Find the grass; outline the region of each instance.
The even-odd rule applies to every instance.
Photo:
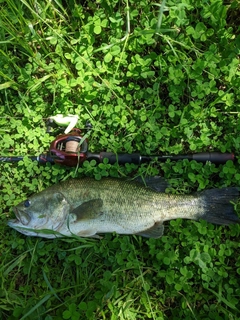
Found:
[[[88,120],[94,126],[89,135],[89,148],[92,152],[103,151],[150,154],[173,154],[208,151],[234,152],[238,158],[240,145],[239,128],[240,95],[239,64],[239,2],[234,0],[224,4],[219,0],[208,2],[187,0],[153,3],[148,0],[136,1],[83,1],[81,5],[76,1],[17,1],[8,0],[0,2],[0,144],[1,156],[14,155],[36,155],[46,152],[53,137],[46,133],[45,121],[47,117],[58,113],[79,115],[78,127],[83,128]],[[220,165],[184,161],[160,163],[154,162],[139,166],[128,164],[121,166],[105,163],[98,165],[93,161],[84,163],[82,167],[69,169],[55,165],[40,166],[26,157],[17,164],[1,163],[0,190],[0,319],[112,319],[155,319],[239,319],[240,265],[239,226],[219,227],[207,223],[177,220],[166,224],[165,235],[159,240],[107,234],[101,241],[89,239],[62,239],[50,240],[26,237],[8,228],[6,222],[13,214],[12,208],[31,194],[69,177],[91,176],[100,179],[105,176],[124,177],[161,175],[171,180],[173,188],[170,192],[183,193],[225,186],[239,186],[240,176],[239,160]]]

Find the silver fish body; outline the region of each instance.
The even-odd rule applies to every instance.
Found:
[[[218,224],[228,224],[238,222],[238,218],[230,201],[236,201],[238,196],[238,188],[213,189],[191,195],[173,195],[164,193],[167,184],[160,178],[152,178],[148,180],[148,187],[139,182],[110,178],[106,178],[99,181],[89,178],[67,180],[50,187],[16,206],[14,210],[17,219],[8,221],[9,226],[26,235],[53,238],[61,236],[99,237],[98,234],[110,233],[115,232],[119,234],[136,234],[148,237],[158,238],[164,233],[163,221],[179,218],[198,220],[203,219]]]

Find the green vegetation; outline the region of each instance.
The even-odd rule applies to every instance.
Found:
[[[156,3],[146,0],[49,1],[41,0],[0,0],[0,155],[37,155],[46,151],[53,138],[46,133],[44,119],[58,113],[80,115],[79,127],[83,128],[87,119],[94,125],[89,137],[90,150],[149,154],[175,154],[216,150],[239,154],[240,142],[240,94],[239,61],[240,45],[239,26],[240,9],[238,1],[169,0]],[[33,193],[70,176],[92,176],[98,179],[106,175],[115,176],[161,175],[171,180],[173,188],[171,192],[186,193],[207,188],[240,185],[240,161],[219,166],[186,161],[159,163],[137,166],[130,164],[123,166],[85,162],[83,167],[68,169],[55,165],[40,166],[26,157],[17,164],[1,163],[0,190],[0,319],[55,319],[109,319],[113,320],[166,319],[239,319],[240,279],[240,226],[218,227],[207,223],[177,220],[167,224],[165,234],[161,239],[145,239],[135,236],[106,235],[102,240],[78,239],[48,240],[26,237],[7,227],[6,222],[13,214],[12,207]]]

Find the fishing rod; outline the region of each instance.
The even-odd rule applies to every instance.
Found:
[[[87,160],[89,161],[94,160],[98,163],[102,163],[104,159],[108,159],[108,163],[112,164],[117,163],[121,165],[128,163],[131,163],[139,165],[143,163],[148,163],[153,160],[163,162],[169,159],[173,161],[181,160],[185,159],[190,160],[194,160],[198,162],[205,162],[209,161],[216,164],[223,164],[230,160],[235,161],[235,156],[233,153],[205,152],[181,155],[151,155],[149,156],[138,153],[131,153],[133,154],[123,153],[117,154],[109,152],[92,153],[88,151],[88,139],[82,135],[82,130],[74,128],[69,132],[69,128],[63,134],[59,134],[52,142],[48,153],[37,156],[30,156],[29,159],[37,161],[41,164],[45,164],[48,162],[70,167],[74,167],[81,164]],[[0,157],[0,162],[16,162],[23,160],[24,156],[16,156],[12,157]],[[51,131],[51,128],[56,125],[50,121],[48,125],[47,133]],[[90,131],[91,127],[88,123],[85,129]]]

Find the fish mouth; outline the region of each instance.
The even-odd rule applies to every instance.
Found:
[[[7,223],[8,226],[25,235],[29,235],[29,228],[30,216],[24,212],[18,209],[14,208],[13,210],[15,214],[16,218],[14,219],[9,220]]]
[[[7,222],[8,226],[9,226],[13,228],[18,227],[16,226],[20,226],[23,224],[17,219],[12,219]]]
[[[31,219],[28,213],[24,211],[20,210],[15,207],[16,208],[13,208],[14,213],[16,218],[9,221],[9,222],[12,226],[15,225],[21,225],[26,226],[30,223]]]

